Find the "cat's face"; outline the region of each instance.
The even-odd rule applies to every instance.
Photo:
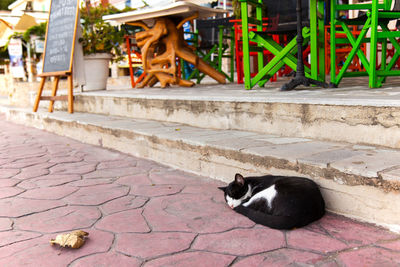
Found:
[[[221,190],[224,191],[225,200],[230,207],[234,208],[238,206],[248,197],[248,193],[249,189],[247,184],[244,179],[242,175],[238,174],[235,175],[235,180],[232,182],[226,187],[220,187]]]

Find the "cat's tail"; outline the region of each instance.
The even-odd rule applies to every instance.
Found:
[[[248,208],[241,205],[233,209],[237,212],[247,217],[258,224],[260,224],[271,228],[278,229],[291,229],[301,227],[307,225],[312,221],[304,221],[300,218],[296,218],[289,216],[278,216],[267,214],[263,212]]]

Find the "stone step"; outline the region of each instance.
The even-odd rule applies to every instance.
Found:
[[[400,154],[399,150],[345,143],[322,141],[296,137],[281,137],[277,135],[256,133],[249,131],[210,129],[190,126],[179,123],[129,118],[125,117],[84,113],[69,114],[61,111],[49,114],[45,109],[35,113],[27,109],[2,106],[0,111],[4,112],[11,121],[42,129],[87,143],[113,149],[133,155],[146,158],[187,171],[224,181],[229,183],[236,172],[246,175],[262,175],[267,173],[283,175],[296,175],[310,177],[321,186],[328,210],[351,217],[379,224],[400,232],[400,196],[399,191]]]
[[[79,112],[101,114],[180,123],[198,127],[218,129],[230,129],[293,137],[307,138],[339,142],[347,142],[355,144],[383,146],[391,148],[400,148],[400,99],[395,95],[390,95],[398,92],[386,92],[385,98],[380,98],[376,95],[360,95],[353,97],[346,92],[339,90],[288,92],[283,93],[275,90],[267,90],[247,91],[236,88],[211,89],[205,87],[194,88],[172,88],[167,91],[160,89],[153,89],[114,91],[101,91],[76,94],[75,99],[75,111]]]
[[[0,95],[0,105],[7,105],[9,100],[8,101],[8,96],[6,96]]]

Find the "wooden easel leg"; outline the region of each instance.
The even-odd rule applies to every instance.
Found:
[[[57,95],[56,94],[58,89],[58,87],[60,76],[56,76],[54,81],[52,91],[52,95],[53,97]],[[48,109],[49,112],[53,112],[53,110],[54,100],[50,100],[49,106]]]
[[[46,78],[47,77],[42,77],[42,80],[41,80],[39,88],[37,94],[34,105],[33,110],[35,112],[37,112],[39,104],[41,97],[45,82]]]
[[[69,75],[68,76],[68,107],[68,111],[69,113],[73,113],[73,82],[73,78],[72,73]]]

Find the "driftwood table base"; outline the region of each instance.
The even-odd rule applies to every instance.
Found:
[[[147,74],[145,78],[137,87],[142,88],[148,86],[152,87],[159,81],[162,88],[172,85],[176,85],[190,87],[195,84],[188,80],[181,79],[178,74],[176,63],[177,58],[182,59],[194,65],[200,71],[208,75],[220,83],[226,83],[225,76],[196,55],[193,48],[185,43],[183,36],[182,21],[176,25],[171,19],[164,17],[156,19],[155,25],[151,28],[142,22],[133,24],[142,26],[145,30],[136,34],[137,43],[141,50],[144,70]]]

